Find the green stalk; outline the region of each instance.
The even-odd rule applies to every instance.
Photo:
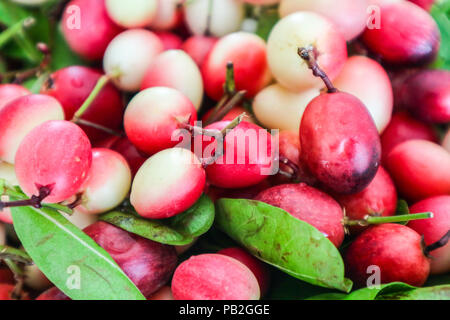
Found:
[[[14,37],[19,34],[23,32],[25,28],[27,28],[31,26],[35,23],[35,19],[31,17],[27,17],[27,18],[21,20],[2,32],[0,35],[0,48],[2,47]]]
[[[421,213],[401,215],[391,216],[386,217],[378,216],[373,216],[367,215],[364,219],[360,220],[351,220],[346,218],[344,221],[344,226],[365,226],[381,224],[388,223],[393,223],[406,222],[414,220],[433,218],[433,213],[429,212],[425,213]]]

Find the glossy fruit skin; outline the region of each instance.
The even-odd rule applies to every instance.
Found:
[[[169,30],[174,28],[179,25],[182,20],[182,15],[178,7],[180,1],[176,0],[158,0],[156,16],[153,19],[150,25],[151,29],[158,30]]]
[[[253,97],[270,82],[271,77],[266,58],[266,45],[264,41],[254,34],[243,32],[235,32],[224,37],[218,40],[208,55],[201,68],[206,92],[208,96],[217,101],[220,99],[224,92],[223,88],[226,78],[226,67],[229,62],[233,62],[236,90],[247,90],[247,97]]]
[[[53,185],[51,193],[44,201],[48,203],[56,203],[67,199],[75,194],[87,177],[92,161],[92,157],[91,146],[88,138],[82,130],[76,125],[69,121],[48,121],[33,129],[23,140],[17,152],[15,160],[15,169],[19,184],[23,191],[29,196],[38,194],[37,184],[44,186]]]
[[[155,33],[163,44],[164,50],[174,50],[181,49],[183,42],[183,40],[179,36],[174,33],[165,31],[155,31]]]
[[[0,127],[0,159],[9,163],[14,164],[15,160],[15,156],[20,144],[28,133],[37,126],[49,120],[64,120],[64,112],[60,103],[52,97],[46,95],[34,94],[19,97],[11,101],[0,110],[0,117],[2,124]]]
[[[269,288],[270,282],[270,271],[263,263],[243,249],[238,247],[232,247],[224,249],[217,252],[217,254],[221,254],[235,259],[242,263],[250,269],[255,276],[258,282],[260,288],[261,296],[264,296],[267,292]]]
[[[163,150],[176,146],[184,138],[178,134],[180,126],[180,122],[177,118],[189,120],[189,124],[193,125],[197,119],[197,113],[195,108],[191,101],[184,95],[176,89],[165,87],[153,87],[144,90],[135,95],[128,105],[124,117],[124,125],[126,133],[129,139],[138,149],[147,154],[151,155]]]
[[[51,74],[49,79],[41,89],[41,93],[51,96],[57,99],[63,105],[66,120],[71,120],[76,112],[81,106],[90,94],[102,74],[95,69],[82,66],[71,66],[59,70]],[[120,92],[111,84],[107,84],[100,92],[89,107],[83,114],[82,119],[107,127],[119,131],[122,123],[124,108]],[[104,132],[94,128],[81,125],[81,127],[92,141],[98,141],[109,136]]]
[[[354,95],[362,101],[369,111],[376,125],[379,132],[382,133],[390,121],[394,104],[393,93],[391,82],[386,72],[381,65],[374,60],[364,56],[353,56],[348,59],[343,69],[337,78],[333,82],[334,86],[340,90]]]
[[[153,19],[156,15],[157,9],[157,0],[132,0],[125,3],[120,0],[105,0],[107,14],[115,23],[125,28],[134,28],[145,27],[150,24]]]
[[[125,231],[108,223],[100,221],[84,229],[85,233],[110,254],[113,259],[130,279],[135,284],[145,297],[148,297],[160,289],[169,279],[177,264],[177,257],[174,247],[155,242]]]
[[[272,172],[272,167],[274,160],[274,146],[273,137],[264,129],[254,124],[243,121],[226,135],[224,142],[224,154],[220,157],[212,164],[206,167],[206,172],[208,180],[212,185],[223,188],[243,188],[255,185],[266,179]],[[202,157],[207,158],[211,157],[217,145],[213,138],[198,136],[194,140],[194,151],[199,156],[198,152],[203,151]],[[207,129],[223,130],[231,121],[218,121],[204,128]],[[265,146],[265,150],[259,146]]]
[[[372,118],[366,108],[358,98],[346,93],[338,92],[329,94],[323,94],[311,101],[304,113],[300,127],[300,138],[302,151],[302,160],[313,175],[327,188],[338,194],[353,194],[362,191],[374,178],[381,160],[381,145],[378,132]]]
[[[425,70],[416,73],[407,78],[400,89],[399,105],[408,110],[420,120],[433,123],[445,123],[450,122],[450,71],[442,70]]]
[[[433,196],[450,194],[450,153],[437,144],[423,140],[410,140],[396,146],[389,154],[386,161],[388,169],[398,189],[399,193],[409,200],[418,201]]]
[[[397,192],[394,183],[386,170],[380,166],[376,175],[370,184],[363,190],[357,194],[349,195],[341,195],[336,197],[336,199],[344,209],[347,217],[353,220],[359,220],[364,219],[366,215],[377,216],[390,216],[395,215],[397,203]],[[350,230],[353,235],[358,234],[366,228],[360,227],[352,227]]]
[[[31,94],[31,92],[27,89],[20,85],[12,84],[0,84],[0,109],[1,109],[12,100],[18,98],[18,97]]]
[[[421,243],[421,237],[418,233],[406,226],[389,223],[371,227],[362,233],[348,248],[344,257],[347,275],[354,283],[358,287],[365,287],[367,279],[373,274],[366,269],[370,266],[378,266],[380,269],[380,277],[381,283],[399,282],[403,282],[413,286],[422,286],[427,279],[430,271],[430,260],[424,255]]]
[[[440,34],[437,24],[427,12],[415,5],[406,1],[402,1],[390,4],[382,5],[380,14],[382,18],[379,30],[376,28],[371,29],[367,28],[362,36],[363,41],[367,47],[380,56],[388,63],[406,65],[426,63],[433,60],[439,50],[440,42]]]
[[[175,300],[258,300],[260,297],[260,291],[257,279],[250,270],[243,264],[235,259],[219,254],[201,254],[203,255],[193,256],[179,265],[174,274],[172,281],[172,292]]]
[[[438,138],[436,133],[432,127],[411,117],[405,112],[399,112],[394,114],[391,121],[381,136],[382,152],[382,162],[386,165],[387,158],[390,152],[398,145],[406,141],[419,139],[434,142],[438,142]]]
[[[218,40],[218,38],[199,35],[200,36],[192,36],[187,39],[182,45],[181,49],[191,56],[192,59],[196,62],[199,67],[201,66],[212,49]]]
[[[89,60],[97,60],[102,58],[109,43],[114,37],[123,30],[113,22],[109,17],[106,11],[105,0],[72,0],[66,5],[61,22],[62,31],[69,46],[73,51],[82,57]],[[79,28],[77,25],[79,22]]]
[[[450,229],[450,196],[439,196],[435,197],[431,197],[414,204],[410,208],[410,213],[433,212],[433,217],[429,219],[416,220],[408,222],[408,226],[424,237],[426,245],[432,244],[440,240]],[[448,243],[443,247],[430,252],[431,257],[431,274],[443,274],[450,271],[450,243]]]
[[[254,199],[282,209],[286,211],[296,218],[310,224],[326,235],[331,242],[337,247],[341,245],[344,238],[344,227],[342,223],[344,216],[343,210],[335,200],[326,194],[319,190],[302,183],[298,184],[286,184],[273,187],[262,192],[257,196]]]
[[[171,148],[159,152],[148,159],[141,167],[134,178],[130,198],[131,203],[139,215],[151,219],[161,219],[174,216],[188,209],[200,198],[205,186],[205,171],[197,157],[187,149],[177,148]]]
[[[62,292],[56,287],[53,287],[49,289],[40,294],[35,300],[72,300]]]

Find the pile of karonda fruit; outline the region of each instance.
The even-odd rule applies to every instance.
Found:
[[[50,300],[89,299],[170,300],[341,299],[450,299],[450,121],[449,2],[426,0],[70,0],[7,0],[0,3],[0,221],[0,298]]]

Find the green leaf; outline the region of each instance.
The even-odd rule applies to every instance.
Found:
[[[262,10],[261,14],[258,18],[258,25],[257,29],[256,34],[265,40],[267,40],[271,31],[274,26],[278,21],[280,19],[277,8],[268,8],[264,10]]]
[[[99,246],[89,237],[56,211],[49,209],[37,209],[30,207],[11,208],[15,230],[22,244],[35,263],[48,279],[68,296],[73,299],[84,300],[146,300],[140,292],[104,249]],[[70,286],[73,273],[78,271],[81,278],[79,290]]]
[[[378,298],[381,300],[450,300],[450,285],[448,284],[439,286],[418,288],[418,289],[383,295]]]
[[[346,292],[350,291],[352,282],[344,277],[344,264],[339,252],[333,244],[317,229],[305,222],[295,218],[283,210],[258,201],[239,199],[219,199],[216,203],[216,225],[255,256],[294,277],[314,285],[336,289]]]
[[[432,7],[431,13],[437,24],[440,30],[441,36],[441,45],[440,50],[438,54],[438,58],[436,60],[433,64],[434,68],[450,70],[450,1],[442,1]]]
[[[113,211],[100,216],[100,220],[110,223],[130,232],[151,240],[165,244],[172,245],[185,245],[193,242],[195,238],[207,232],[214,222],[214,204],[208,196],[202,195],[200,199],[190,208],[184,212],[172,218],[161,220],[157,220],[145,219],[139,216],[134,212],[129,212]]]
[[[69,47],[67,43],[62,34],[60,27],[55,30],[55,33],[53,41],[53,45],[51,49],[52,53],[51,68],[53,70],[58,70],[69,66],[78,65],[87,65],[87,63],[73,52]]]
[[[396,211],[395,215],[405,215],[410,214],[410,212],[408,204],[405,200],[401,199],[399,199],[397,203]],[[398,224],[406,225],[409,222],[407,221],[403,222],[398,222]]]

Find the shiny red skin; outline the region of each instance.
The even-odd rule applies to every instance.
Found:
[[[114,150],[120,153],[127,161],[130,167],[133,177],[142,165],[148,158],[142,154],[126,137],[122,137],[117,139],[110,147],[110,149]]]
[[[411,117],[405,112],[400,112],[394,114],[388,126],[383,133],[381,137],[382,151],[382,163],[386,165],[387,156],[396,146],[406,141],[418,139],[425,140],[437,143],[439,139],[435,131],[431,125],[425,124]]]
[[[64,109],[66,120],[71,120],[74,114],[81,106],[90,94],[102,74],[95,69],[82,66],[71,66],[59,70],[51,74],[49,79],[41,89],[41,93],[52,96],[58,100],[62,105]],[[107,84],[100,92],[83,115],[82,119],[119,131],[123,120],[123,116],[124,108],[120,92],[111,84]],[[93,142],[106,138],[109,134],[94,128],[85,126],[81,126],[88,136]]]
[[[349,219],[356,220],[364,219],[364,217],[368,215],[375,216],[390,216],[395,215],[397,203],[397,192],[393,181],[385,169],[380,166],[375,177],[369,185],[362,191],[356,194],[350,195],[341,195],[336,197],[337,202],[338,201],[345,211],[346,215]],[[357,234],[366,228],[360,227],[353,227],[350,229],[352,234]]]
[[[342,209],[336,201],[328,195],[323,192],[318,190],[303,183],[298,184],[286,184],[273,187],[262,192],[257,196],[254,199],[282,209],[286,211],[296,218],[310,224],[326,235],[331,242],[337,247],[341,245],[345,235],[343,223],[344,214]]]
[[[72,300],[67,296],[61,291],[56,287],[51,287],[53,288],[48,289],[39,295],[35,300]]]
[[[177,35],[171,32],[163,31],[154,31],[154,32],[162,42],[164,49],[164,50],[181,49],[183,42],[183,40]]]
[[[381,156],[381,144],[377,129],[371,116],[362,102],[352,95],[341,92],[336,93],[325,93],[313,99],[307,107],[303,116],[300,127],[301,155],[302,161],[313,175],[323,184],[325,188],[339,194],[353,194],[362,191],[372,180],[377,172]]]
[[[398,104],[408,110],[420,120],[433,123],[445,123],[450,122],[450,71],[444,70],[425,70],[416,73],[408,78],[400,88]]]
[[[182,44],[181,49],[185,51],[196,63],[200,67],[203,63],[215,44],[219,40],[215,37],[201,36],[191,36]]]
[[[450,153],[440,146],[434,143],[423,140],[409,140],[395,147],[389,154],[387,158],[387,168],[391,175],[397,187],[400,194],[408,200],[417,201],[433,196],[450,194]]]
[[[20,85],[14,84],[0,84],[0,109],[1,109],[9,102],[18,97],[30,94],[32,93],[27,89]]]
[[[113,259],[142,293],[147,298],[166,284],[175,269],[177,262],[177,255],[174,247],[155,242],[141,237],[123,230],[105,222],[99,221],[82,230],[95,241],[99,245],[109,253]]]
[[[105,0],[72,0],[66,5],[61,22],[62,31],[69,46],[73,51],[82,57],[89,60],[95,60],[102,59],[105,51],[110,41],[124,29],[115,24],[108,16],[105,5]],[[77,6],[79,9],[79,16],[80,28],[73,27],[73,22],[76,17],[73,11],[69,10],[72,6]]]
[[[433,60],[439,50],[440,44],[440,33],[437,24],[429,14],[424,10],[416,5],[406,1],[401,1],[381,6],[381,21],[380,28],[366,29],[362,36],[362,39],[366,46],[375,53],[379,55],[388,63],[406,65],[427,63]]]
[[[421,7],[425,10],[430,11],[430,10],[432,6],[435,2],[435,0],[408,0],[413,3]]]
[[[414,230],[419,234],[424,236],[424,240],[426,245],[432,244],[440,240],[450,229],[450,196],[438,196],[425,199],[411,206],[410,211],[411,214],[415,213],[432,212],[434,217],[427,219],[409,221],[408,226]],[[445,246],[429,253],[432,257],[431,262],[431,274],[441,274],[450,272],[450,241]]]
[[[273,142],[271,134],[262,128],[254,124],[243,121],[236,127],[226,135],[224,143],[224,154],[216,160],[216,162],[206,167],[207,179],[212,185],[223,188],[243,188],[253,186],[265,180],[269,175],[262,171],[269,171],[273,163],[274,155],[272,154]],[[202,143],[202,136],[197,136],[194,140],[194,149],[198,143],[202,145],[203,157],[207,158],[211,156],[215,147],[216,143],[207,136]],[[231,121],[218,121],[204,128],[207,129],[223,130]],[[234,147],[234,155],[233,159],[227,159],[228,154],[226,149]],[[267,152],[260,151],[259,146],[261,144],[265,143]],[[253,132],[257,134],[253,136],[245,136]],[[211,142],[215,144],[210,146]],[[263,142],[259,141],[263,138]]]
[[[15,284],[14,275],[10,269],[6,268],[2,268],[1,270],[0,268],[0,283],[5,284]]]
[[[253,273],[258,281],[260,288],[261,296],[264,296],[267,292],[269,288],[270,282],[270,272],[266,265],[243,249],[236,247],[231,247],[218,251],[217,254],[225,255],[235,259],[239,261],[248,267]]]
[[[347,249],[344,258],[347,276],[353,281],[356,287],[365,287],[367,284],[367,279],[374,273],[367,270],[369,266],[378,266],[380,269],[380,277],[381,283],[402,282],[415,286],[422,286],[428,278],[430,269],[430,260],[424,254],[421,242],[421,237],[417,232],[406,226],[398,224],[391,224],[389,223],[371,227],[358,236]]]
[[[67,199],[76,194],[76,193],[86,179],[92,162],[92,156],[91,145],[88,138],[82,130],[76,125],[68,121],[61,121],[48,121],[33,129],[23,140],[16,154],[15,161],[15,169],[19,184],[23,191],[29,196],[38,194],[37,184],[44,186],[52,185],[51,194],[45,198],[45,202],[52,203],[60,202]]]

